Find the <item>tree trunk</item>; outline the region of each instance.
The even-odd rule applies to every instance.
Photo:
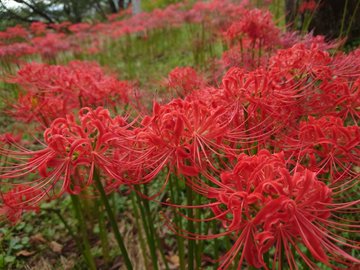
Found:
[[[133,0],[132,3],[132,9],[133,15],[139,14],[141,11],[141,0]]]
[[[113,0],[108,0],[109,8],[110,6],[111,13],[117,13],[118,10]]]
[[[119,10],[121,10],[125,9],[125,1],[123,0],[119,0],[118,2]]]

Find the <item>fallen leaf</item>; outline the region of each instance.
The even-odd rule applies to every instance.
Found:
[[[34,242],[40,243],[44,243],[47,242],[46,239],[42,236],[43,235],[39,233],[37,234],[36,234],[30,237],[30,240]]]
[[[33,255],[34,253],[35,255],[35,251],[31,251],[31,252],[26,250],[22,250],[18,252],[17,251],[16,256],[21,256],[28,257]]]
[[[63,248],[64,247],[60,244],[54,241],[51,241],[49,244],[49,246],[53,252],[57,253],[61,253],[61,252]]]

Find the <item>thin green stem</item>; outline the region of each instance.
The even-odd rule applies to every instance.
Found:
[[[91,250],[86,225],[82,211],[80,201],[77,195],[71,195],[71,199],[76,218],[77,218],[78,224],[79,233],[80,233],[82,240],[83,248],[82,252],[84,256],[87,263],[87,266],[92,270],[96,270],[96,265],[93,257],[91,253]]]
[[[214,258],[215,262],[213,268],[214,270],[218,268],[218,261],[217,263],[219,256],[219,241],[216,237],[213,241],[214,251]],[[212,228],[213,232],[211,233],[215,234],[218,233],[218,228],[216,223],[214,221],[212,224]]]
[[[169,267],[164,253],[164,249],[162,247],[161,239],[159,238],[155,228],[154,226],[154,222],[152,222],[153,218],[151,214],[151,212],[149,202],[147,199],[143,199],[144,204],[145,208],[146,215],[149,222],[149,230],[151,233],[152,237],[155,241],[163,261],[166,270],[169,270]],[[147,196],[147,187],[145,184],[144,188],[144,192]]]
[[[315,9],[312,11],[311,11],[310,15],[307,15],[303,25],[302,31],[304,34],[305,30],[307,32],[309,28],[311,21],[312,21],[315,14],[318,8],[321,1],[321,0],[318,2],[317,3]]]
[[[189,239],[188,242],[188,268],[186,269],[193,270],[194,268],[194,258],[195,244],[196,244],[195,240]],[[188,218],[189,216],[188,224],[187,228],[189,232],[193,233],[195,232],[194,223],[191,219],[195,218],[194,217],[194,213],[192,208],[189,208],[188,211]],[[192,205],[193,205],[193,191],[191,187],[189,186],[187,186],[186,194],[187,196],[187,202],[189,206]]]
[[[177,235],[178,254],[179,258],[180,270],[185,270],[185,264],[186,266],[185,259],[184,240],[184,238],[179,235]],[[179,185],[178,180],[177,178],[174,179],[171,174],[170,178],[170,182],[169,180],[171,198],[174,203],[179,203],[178,193],[175,191],[179,191],[180,189]],[[177,226],[181,231],[182,229],[182,225],[181,220],[178,215],[176,215],[175,220],[175,222]]]
[[[346,31],[346,35],[344,36],[348,36],[350,32],[351,28],[357,13],[360,6],[360,1],[358,1],[353,13],[348,26]]]
[[[106,263],[110,262],[109,261],[109,249],[110,251],[109,245],[106,228],[105,223],[105,219],[103,209],[101,209],[101,204],[100,206],[99,201],[97,201],[97,205],[95,207],[96,215],[98,216],[99,222],[99,232],[101,243],[103,256]]]
[[[107,214],[117,242],[123,256],[125,264],[127,269],[133,269],[128,253],[124,244],[124,242],[119,230],[118,225],[116,221],[115,216],[112,210],[106,194],[102,184],[99,178],[94,172],[94,180],[98,190],[100,194],[100,198],[105,207]]]
[[[203,246],[203,242],[198,240],[196,244],[196,253],[195,251],[196,257],[196,268],[199,269],[201,268],[201,261],[203,250],[202,251]],[[198,221],[196,230],[198,235],[201,235],[202,233],[202,222],[199,222]],[[201,209],[199,208],[195,210],[195,215],[196,219],[200,220],[202,216],[201,213]],[[201,203],[201,195],[200,197],[197,193],[195,197],[196,205],[200,205]]]
[[[345,20],[347,12],[348,2],[348,0],[345,0],[344,10],[343,11],[341,24],[339,37],[341,38],[343,37],[343,33],[345,24]]]
[[[137,198],[140,211],[142,218],[143,225],[146,235],[147,241],[149,248],[153,266],[153,269],[156,270],[158,269],[158,260],[156,252],[156,246],[154,238],[154,236],[150,227],[151,227],[152,221],[148,216],[147,212],[145,209],[145,200],[138,195],[137,194]],[[140,192],[139,187],[135,187],[135,189],[139,192]]]
[[[136,205],[135,199],[136,193],[134,192],[132,192],[131,196],[131,200],[135,218],[136,225],[138,229],[138,235],[140,243],[140,245],[144,260],[145,264],[145,267],[147,267],[149,263],[147,257],[147,252],[144,240],[143,235],[142,229],[141,229],[139,220],[140,218],[138,209]],[[145,229],[144,230],[145,232]]]

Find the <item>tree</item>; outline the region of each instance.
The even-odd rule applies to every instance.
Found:
[[[139,0],[133,0],[132,3],[133,1],[132,6],[132,11],[134,15],[140,13],[141,11],[141,1]]]
[[[23,22],[27,22],[30,23],[36,21],[42,21],[46,23],[54,23],[64,21],[69,21],[73,23],[77,23],[89,18],[106,18],[106,14],[111,13],[116,13],[126,5],[130,1],[118,0],[13,0],[12,3],[17,2],[16,6],[8,4],[11,2],[5,0],[0,0],[0,13],[2,20],[1,24],[12,25]]]

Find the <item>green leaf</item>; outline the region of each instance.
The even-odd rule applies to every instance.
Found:
[[[27,236],[26,236],[21,239],[21,243],[25,245],[29,243],[30,238]]]
[[[11,263],[15,262],[16,258],[15,256],[7,255],[9,256],[5,256],[4,262],[6,263],[4,264]]]
[[[16,230],[19,231],[25,228],[26,224],[25,222],[21,222],[16,226]]]
[[[28,233],[32,232],[34,228],[31,224],[27,224],[25,228],[24,227],[24,232],[28,234]]]

